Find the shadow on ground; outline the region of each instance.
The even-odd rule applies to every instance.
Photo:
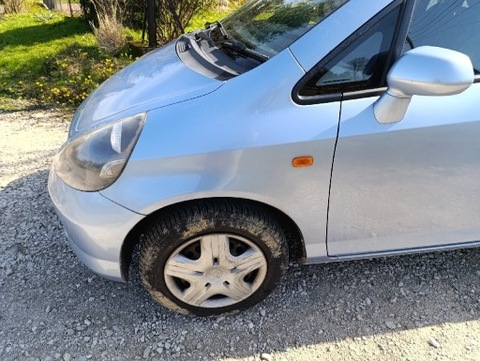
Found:
[[[36,25],[4,31],[0,40],[0,51],[4,49],[7,45],[12,44],[16,46],[31,46],[40,43],[45,43],[62,38],[85,34],[91,32],[85,21],[79,18],[65,18],[64,20],[52,24],[47,22],[40,22]]]
[[[174,314],[152,301],[143,290],[134,271],[130,284],[115,283],[96,276],[79,263],[67,244],[60,224],[47,194],[47,171],[41,171],[15,181],[0,190],[0,222],[1,227],[0,258],[0,360],[37,358],[42,360],[67,354],[76,357],[91,355],[94,360],[178,359],[215,360],[227,357],[245,358],[263,353],[280,353],[289,349],[334,342],[358,337],[379,335],[446,323],[459,323],[480,319],[480,305],[478,301],[480,252],[474,249],[460,251],[312,266],[292,266],[282,284],[267,300],[253,308],[233,316],[206,319],[186,317]]]

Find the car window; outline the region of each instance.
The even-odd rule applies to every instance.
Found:
[[[345,4],[349,0],[251,0],[222,21],[223,26],[227,34],[250,48],[270,57],[275,55],[286,48],[329,15]],[[223,34],[217,34],[222,38]]]
[[[424,45],[437,46],[459,51],[469,56],[474,66],[476,74],[480,74],[480,0],[417,0],[404,51]]]
[[[378,58],[377,54],[381,54],[381,46],[384,37],[382,32],[378,31],[367,38],[357,47],[343,57],[337,62],[332,62],[323,75],[319,77],[314,86],[321,87],[332,84],[355,83],[368,81],[372,77]]]
[[[300,97],[305,97],[365,90],[383,86],[382,76],[385,68],[385,65],[392,42],[399,13],[399,9],[397,8],[373,24],[369,24],[365,27],[366,31],[359,30],[362,35],[352,42],[349,38],[345,43],[349,44],[338,54],[324,64],[320,63],[309,75],[309,79],[301,88],[298,93]]]

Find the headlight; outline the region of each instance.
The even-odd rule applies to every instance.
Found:
[[[145,123],[146,113],[141,113],[109,124],[79,137],[66,145],[59,151],[54,161],[54,168],[59,177],[68,185],[81,191],[98,191],[111,185],[121,174],[131,154]]]

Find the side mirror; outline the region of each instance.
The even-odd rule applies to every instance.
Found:
[[[378,122],[384,124],[399,122],[404,118],[410,102],[413,95],[433,96],[458,94],[464,91],[473,83],[474,77],[473,66],[469,57],[463,53],[438,47],[424,46],[409,51],[402,55],[393,65],[387,76],[388,87],[385,93],[374,103],[373,108],[375,117]]]

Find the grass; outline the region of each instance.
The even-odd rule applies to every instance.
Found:
[[[35,10],[28,13],[12,15],[6,15],[4,19],[0,19],[0,79],[0,110],[15,108],[15,103],[24,104],[25,100],[40,104],[63,104],[76,107],[101,83],[114,73],[134,60],[133,56],[126,52],[114,57],[104,53],[98,48],[97,41],[90,28],[81,18],[73,18],[60,13],[41,10]],[[206,22],[218,20],[226,16],[228,12],[209,11],[199,14],[193,18],[187,29],[189,31],[203,27]],[[128,31],[129,36],[139,39],[140,32]]]
[[[74,18],[67,18],[57,13],[52,19],[39,22],[34,14],[20,14],[11,16],[7,15],[5,20],[0,22],[0,51],[4,54],[0,59],[0,79],[4,81],[16,79],[25,81],[34,80],[41,71],[45,58],[56,55],[63,49],[73,43],[82,44],[86,46],[95,46],[95,39],[86,24]]]
[[[78,105],[93,89],[119,69],[129,63],[132,59],[128,57],[112,58],[104,54],[98,49],[96,40],[88,25],[79,18],[71,18],[59,13],[44,11],[12,15],[6,15],[4,20],[0,21],[0,51],[2,55],[0,59],[0,98],[12,98],[29,99],[42,103],[59,103],[71,105]],[[0,110],[6,104],[12,103],[4,99],[0,104]]]

